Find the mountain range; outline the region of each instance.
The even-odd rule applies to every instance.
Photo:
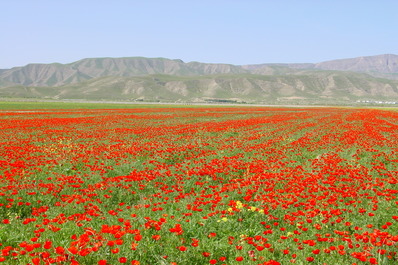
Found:
[[[194,62],[186,63],[178,59],[134,57],[118,58],[89,58],[66,64],[55,63],[49,64],[29,64],[25,66],[0,70],[0,98],[24,98],[47,99],[143,101],[180,102],[237,102],[279,104],[342,104],[361,101],[374,102],[379,101],[398,102],[398,55],[386,54],[384,55],[370,56],[313,63],[290,64],[272,63],[245,65],[217,64]]]

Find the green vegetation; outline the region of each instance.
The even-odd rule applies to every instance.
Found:
[[[63,109],[67,110],[76,109],[121,109],[154,108],[170,108],[171,104],[153,103],[119,103],[97,102],[69,102],[59,101],[55,102],[51,101],[0,101],[0,110],[16,110],[20,111],[27,110],[40,110]],[[189,106],[189,108],[199,108],[204,106],[202,105],[172,104],[172,108],[185,108]],[[218,105],[208,105],[207,108],[218,107],[223,107]],[[222,105],[228,107],[235,107],[232,105]]]
[[[34,102],[30,101],[0,101],[0,110],[24,110],[57,109],[115,109],[138,108],[155,108],[170,107],[164,104],[135,104],[133,103],[129,104],[107,103],[91,102],[93,103],[85,102],[66,102],[58,101],[60,102],[38,101]],[[185,107],[182,105],[173,105],[173,107]]]

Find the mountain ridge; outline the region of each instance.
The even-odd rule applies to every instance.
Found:
[[[341,59],[331,60],[315,63],[269,63],[253,65],[244,65],[245,68],[253,69],[257,69],[266,66],[283,66],[288,67],[294,69],[314,69],[325,70],[348,71],[356,72],[375,73],[373,72],[386,74],[393,73],[398,73],[398,55],[392,54],[381,54],[383,55],[367,56]]]
[[[181,75],[203,75],[212,74],[243,73],[247,72],[238,66],[227,64],[208,64],[196,62],[185,63],[178,59],[155,58],[135,57],[125,57],[117,58],[106,57],[102,58],[88,58],[65,64],[54,63],[52,64],[31,64],[21,67],[16,67],[3,71],[0,75],[0,79],[17,84],[28,86],[57,86],[84,81],[94,78],[106,76],[138,76],[156,74]]]
[[[0,97],[32,97],[32,98],[105,100],[109,98],[117,100],[140,101],[182,101],[187,102],[213,100],[230,100],[242,102],[298,102],[302,103],[311,102],[350,102],[366,99],[398,100],[398,81],[393,79],[398,75],[398,56],[391,54],[335,60],[313,64],[309,63],[295,64],[272,63],[248,65],[212,64],[197,62],[186,63],[179,59],[132,57],[114,58],[110,57],[96,58],[87,58],[66,64],[55,63],[49,64],[30,64],[0,71]]]
[[[275,74],[273,67],[280,67],[295,70],[311,69],[343,71],[362,72],[371,74],[375,76],[380,77],[395,79],[395,76],[388,76],[388,74],[398,74],[398,55],[390,54],[370,56],[325,61],[318,63],[273,63],[240,65],[213,63],[190,62],[186,63],[179,59],[135,57],[126,57],[114,58],[110,57],[94,58],[87,58],[66,64],[55,63],[47,64],[30,64],[23,66],[0,70],[0,80],[6,81],[12,83],[27,86],[58,86],[72,83],[76,83],[94,78],[105,76],[137,76],[155,74],[182,75],[237,74],[242,73],[265,74]]]

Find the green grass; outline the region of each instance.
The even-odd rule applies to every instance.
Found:
[[[118,103],[84,102],[65,102],[61,101],[57,102],[43,101],[0,101],[0,110],[34,110],[57,109],[117,109],[140,108],[167,108],[174,107],[172,108],[197,107],[203,107],[203,105],[166,104],[148,103],[133,103],[135,102],[127,103]],[[220,107],[220,105],[213,105],[211,106],[205,106],[208,107]],[[233,105],[221,105],[227,107],[233,107]]]
[[[253,107],[256,105],[248,104],[225,104],[219,103],[203,104],[183,104],[165,103],[137,102],[113,103],[96,101],[80,102],[54,101],[32,101],[24,99],[14,99],[11,101],[0,101],[0,111],[3,110],[57,110],[90,109],[108,109],[153,108],[187,108],[185,107],[196,108],[204,107],[208,108],[231,107]],[[393,111],[398,111],[398,107],[372,106],[362,106],[364,105],[353,106],[333,105],[333,107],[352,108],[370,108]],[[292,104],[291,107],[295,107],[300,106]],[[320,105],[313,105],[313,107],[320,107]],[[279,107],[277,104],[275,107]]]

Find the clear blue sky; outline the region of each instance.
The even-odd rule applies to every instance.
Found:
[[[0,3],[1,16],[0,51],[0,69],[25,65],[29,63],[49,63],[53,62],[68,63],[84,58],[97,57],[127,57],[134,56],[157,57],[214,63],[249,64],[263,63],[316,62],[335,59],[391,53],[398,54],[398,1],[394,0],[219,0],[184,1],[172,0],[124,0],[5,0]]]

